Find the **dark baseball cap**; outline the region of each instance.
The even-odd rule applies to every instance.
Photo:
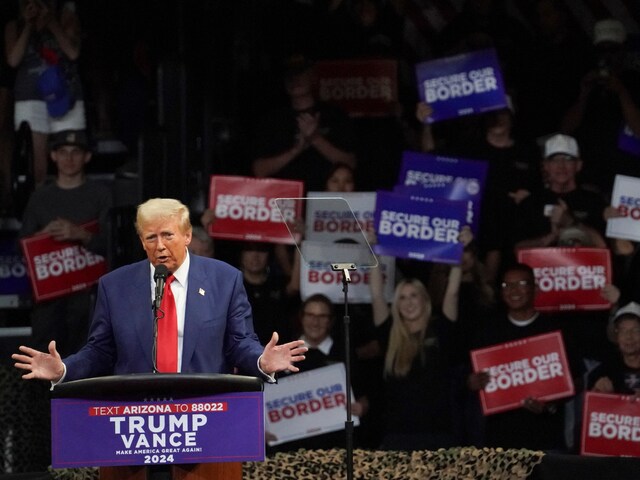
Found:
[[[85,130],[65,130],[49,134],[49,146],[52,151],[62,146],[77,146],[85,150],[89,151],[89,143],[87,134]]]

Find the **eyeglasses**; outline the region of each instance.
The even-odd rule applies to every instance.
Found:
[[[531,282],[528,280],[517,280],[519,281],[507,282],[502,282],[501,284],[501,288],[505,290],[517,288],[523,288],[527,287],[531,285]]]
[[[330,319],[330,315],[328,314],[317,314],[310,312],[303,311],[303,316],[314,320],[326,320]]]

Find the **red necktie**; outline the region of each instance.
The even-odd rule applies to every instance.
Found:
[[[170,373],[175,373],[178,369],[178,332],[176,307],[174,297],[170,285],[176,279],[172,273],[166,281],[160,307],[160,310],[165,314],[158,322],[158,342],[157,365],[159,372]]]

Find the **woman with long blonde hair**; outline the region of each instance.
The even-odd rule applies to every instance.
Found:
[[[425,341],[426,333],[431,318],[432,308],[431,299],[424,284],[416,279],[403,280],[397,285],[394,296],[394,300],[391,306],[391,313],[393,320],[391,326],[388,345],[385,357],[385,375],[403,377],[408,374],[412,364],[416,357],[421,354],[421,347]],[[418,304],[412,311],[417,313],[403,316],[402,311],[407,309],[406,305],[414,302]]]
[[[386,423],[381,448],[392,450],[412,450],[446,448],[454,444],[450,404],[451,395],[451,361],[453,349],[454,325],[458,315],[458,299],[461,276],[461,266],[452,266],[448,278],[442,308],[435,312],[429,293],[423,283],[416,279],[403,279],[397,284],[392,303],[388,304],[383,295],[383,273],[378,269],[371,269],[369,276],[369,284],[371,289],[373,318],[385,355],[383,380]],[[463,244],[469,234],[465,231],[461,238]]]

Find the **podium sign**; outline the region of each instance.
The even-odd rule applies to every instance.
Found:
[[[627,395],[618,395],[587,392],[584,400],[581,455],[596,455],[629,456],[640,457],[640,403],[636,397]]]
[[[154,401],[108,401],[66,398],[54,398],[51,405],[52,451],[52,468],[67,468],[105,466],[175,464],[256,461],[263,461],[265,456],[264,431],[263,392],[232,392],[213,395]]]

